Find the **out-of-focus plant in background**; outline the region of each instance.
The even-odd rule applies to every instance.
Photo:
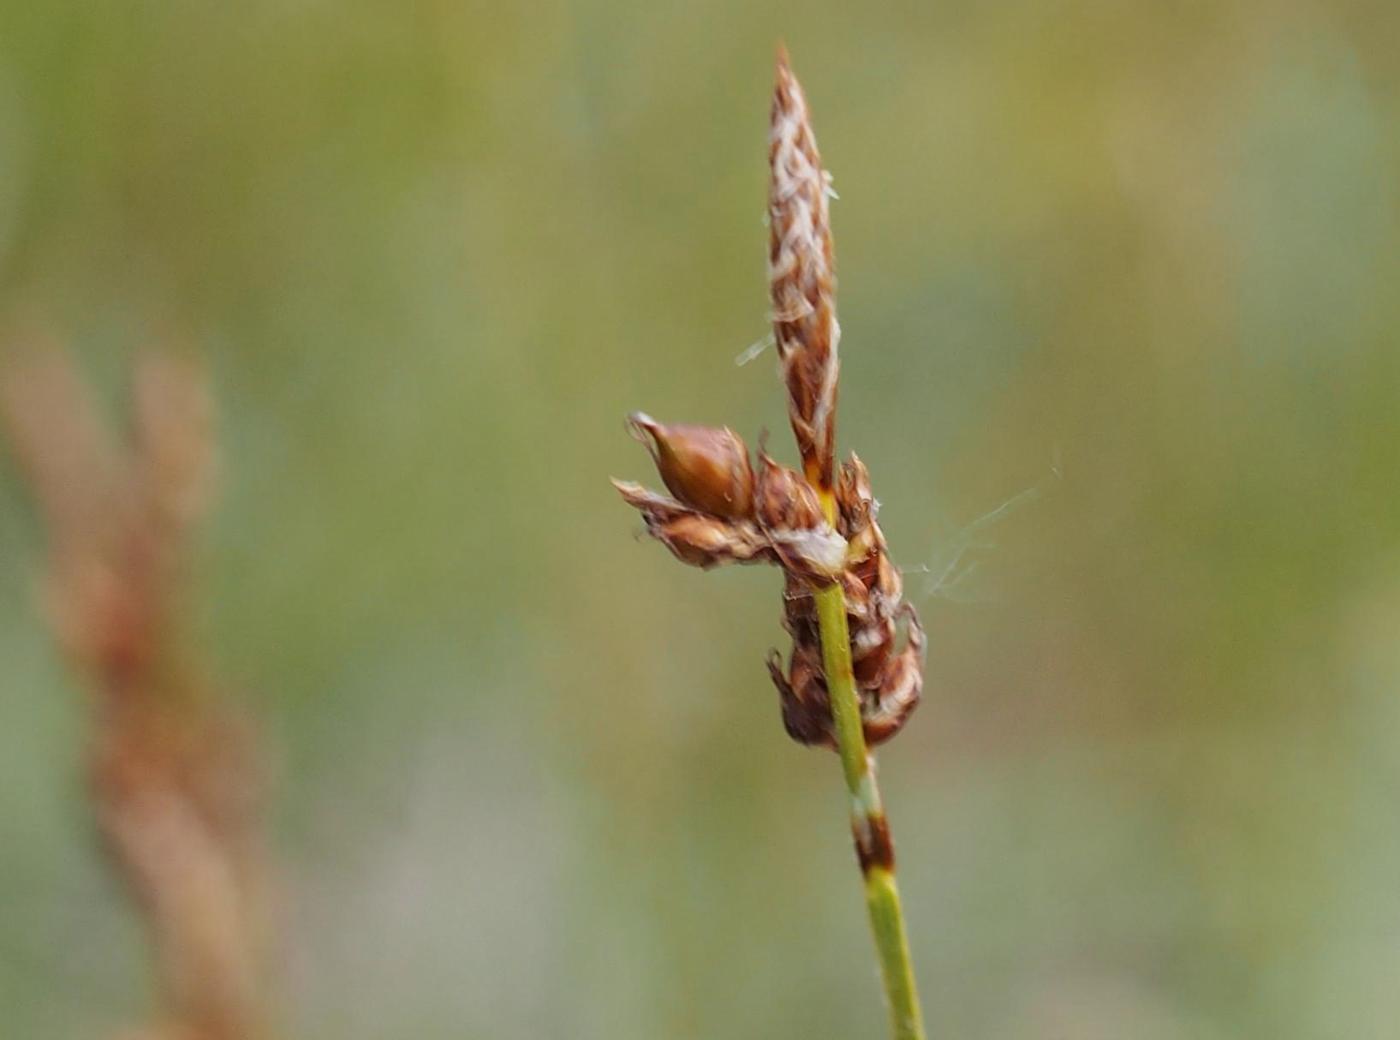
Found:
[[[0,6],[0,281],[6,308],[44,316],[118,405],[131,356],[173,327],[202,344],[221,418],[222,495],[203,537],[193,623],[222,676],[245,692],[276,755],[274,842],[284,881],[286,1032],[299,1037],[860,1036],[880,1012],[845,952],[866,941],[830,762],[774,740],[777,701],[757,661],[782,639],[766,573],[682,574],[620,533],[626,515],[600,477],[635,462],[616,418],[642,400],[657,414],[754,432],[785,423],[769,355],[736,370],[732,358],[766,331],[763,143],[772,46],[780,35],[800,54],[835,184],[843,327],[842,424],[892,509],[885,525],[931,638],[924,706],[883,760],[930,1035],[965,1037],[1387,1037],[1400,1009],[1399,871],[1400,683],[1400,293],[1400,12],[1382,3],[883,5],[495,5],[254,2],[236,7],[17,1]],[[82,787],[83,702],[33,607],[43,539],[10,457],[0,475],[0,1005],[15,1036],[86,1036],[141,1016],[147,975],[141,933],[97,859]],[[988,528],[956,596],[918,600],[977,518],[1028,487],[1043,493]]]

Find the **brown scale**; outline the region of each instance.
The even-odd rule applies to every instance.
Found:
[[[799,743],[835,748],[830,700],[824,676],[819,642],[796,638],[785,675],[779,651],[772,650],[767,662],[771,678],[779,692],[784,726],[790,736]],[[906,604],[900,612],[908,616],[908,638],[905,648],[890,658],[877,683],[858,684],[864,733],[868,746],[880,745],[898,733],[918,705],[922,689],[922,669],[925,644],[924,632],[914,609]]]

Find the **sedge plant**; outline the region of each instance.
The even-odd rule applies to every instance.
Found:
[[[785,574],[783,625],[793,639],[786,665],[776,650],[768,661],[786,731],[798,743],[837,751],[849,797],[852,832],[895,1040],[923,1040],[924,1030],[895,870],[893,846],[869,749],[899,733],[920,700],[925,639],[916,613],[902,598],[902,579],[888,555],[867,470],[855,454],[838,467],[834,453],[839,364],[832,239],[829,218],[830,178],[821,164],[804,93],[780,50],[772,105],[769,140],[768,263],[774,339],[788,396],[790,420],[802,463],[800,472],[775,463],[760,444],[755,468],[744,441],[729,428],[662,423],[640,412],[628,418],[629,429],[648,449],[670,494],[657,493],[633,482],[613,481],[625,500],[641,513],[648,531],[682,561],[705,569],[728,562],[776,564]],[[903,619],[907,634],[901,648],[896,628]]]

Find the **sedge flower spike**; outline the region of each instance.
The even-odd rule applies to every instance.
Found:
[[[785,52],[779,54],[769,133],[770,182],[768,204],[769,243],[768,270],[775,341],[789,395],[790,419],[808,480],[821,492],[832,489],[840,330],[836,317],[833,251],[829,217],[830,175],[823,169],[803,90],[790,69]]]
[[[726,427],[663,424],[640,412],[628,418],[629,432],[647,447],[670,496],[627,481],[612,481],[627,503],[640,511],[648,532],[683,562],[706,569],[725,563],[769,563],[784,570],[783,625],[793,642],[786,666],[778,650],[767,661],[786,732],[798,743],[837,751],[850,798],[851,826],[895,1040],[923,1040],[924,1033],[894,869],[893,845],[868,750],[900,732],[921,700],[925,636],[916,611],[903,601],[901,573],[890,561],[866,467],[854,453],[838,470],[835,460],[835,417],[839,368],[832,239],[829,218],[830,176],[823,170],[802,89],[780,51],[771,113],[768,268],[774,335],[788,397],[789,415],[802,463],[801,473],[771,459],[761,439],[755,468],[742,438]],[[897,645],[901,621],[908,632],[902,648]]]

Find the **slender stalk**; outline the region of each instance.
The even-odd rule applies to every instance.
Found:
[[[864,882],[866,903],[876,947],[891,1025],[894,1040],[924,1040],[925,1034],[900,897],[895,877],[893,844],[875,776],[873,758],[867,750],[853,674],[845,598],[839,582],[815,590],[824,665],[840,759],[851,804],[851,827]],[[834,519],[836,503],[829,493],[821,495],[827,515]]]

